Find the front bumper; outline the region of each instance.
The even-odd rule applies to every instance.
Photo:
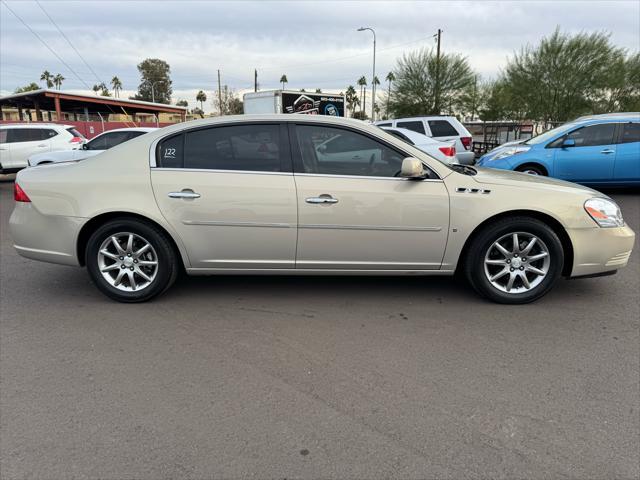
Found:
[[[626,266],[632,251],[635,240],[635,234],[631,228],[626,226],[615,228],[605,228],[569,229],[568,233],[574,249],[574,259],[571,277],[591,276],[613,271]]]
[[[30,203],[16,202],[15,206],[9,221],[9,231],[16,250],[21,256],[32,259],[59,264],[76,266],[80,264],[77,257],[76,244],[79,232],[86,219],[79,217],[75,217],[44,215],[37,210],[34,205]]]

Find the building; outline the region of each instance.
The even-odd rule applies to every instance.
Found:
[[[130,126],[164,126],[195,118],[188,111],[186,107],[110,97],[71,93],[59,90],[42,89],[0,97],[0,123],[33,122],[39,121],[72,124],[89,139],[103,131]]]

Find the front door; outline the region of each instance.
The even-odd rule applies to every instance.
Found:
[[[614,181],[621,182],[640,182],[640,123],[636,122],[621,123],[619,141],[617,145],[616,156],[614,171]]]
[[[151,177],[156,201],[164,216],[184,242],[192,268],[202,270],[225,269],[294,269],[295,260],[297,213],[295,186],[292,174],[286,129],[277,124],[245,125],[209,127],[192,130],[166,138],[157,145],[156,156],[157,168],[152,168]]]
[[[613,177],[616,154],[616,148],[614,137],[616,123],[603,123],[579,128],[569,133],[564,139],[575,141],[575,146],[562,147],[562,138],[555,142],[554,172],[553,176],[575,182],[591,182],[610,181]]]
[[[299,227],[296,269],[399,270],[428,270],[440,268],[447,240],[449,209],[448,194],[443,182],[435,177],[420,181],[403,179],[398,176],[405,154],[373,137],[353,130],[318,125],[298,124],[293,128],[292,143],[299,214]],[[322,146],[334,142],[331,159],[323,155]],[[336,145],[348,146],[341,156]],[[353,145],[359,145],[360,154],[354,150]]]

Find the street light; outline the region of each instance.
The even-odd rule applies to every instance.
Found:
[[[372,86],[372,101],[371,116],[372,120],[375,120],[375,105],[376,101],[375,92],[376,88],[375,81],[375,71],[376,49],[376,35],[374,29],[369,27],[361,27],[356,30],[359,31],[363,31],[368,30],[372,32],[373,36],[373,63]]]
[[[166,82],[163,80],[159,80],[154,82],[149,82],[151,81],[147,80],[144,82],[150,84],[151,88],[152,98],[152,102],[155,103],[154,85],[155,85],[158,83],[162,83]]]

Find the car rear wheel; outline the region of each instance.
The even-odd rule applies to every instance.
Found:
[[[179,271],[178,260],[170,242],[164,233],[151,223],[133,219],[117,219],[104,224],[95,231],[88,241],[85,260],[90,275],[99,290],[114,300],[130,303],[146,301],[165,291],[172,285]]]
[[[554,231],[546,224],[536,219],[525,217],[513,217],[500,220],[480,232],[473,242],[466,257],[465,271],[468,279],[477,292],[493,301],[508,304],[521,304],[531,302],[541,297],[551,289],[561,274],[564,261],[564,253],[560,240]]]

